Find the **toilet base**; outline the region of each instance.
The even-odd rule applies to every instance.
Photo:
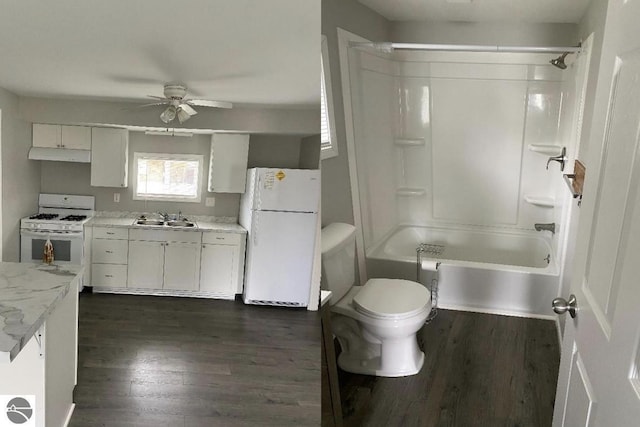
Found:
[[[390,340],[380,344],[376,344],[369,342],[357,347],[351,346],[351,351],[344,351],[345,347],[341,346],[343,350],[338,357],[338,366],[343,370],[352,373],[385,377],[401,377],[414,375],[419,373],[424,363],[424,353],[419,349],[415,335],[397,340]]]

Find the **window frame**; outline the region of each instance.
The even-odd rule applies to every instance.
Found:
[[[204,165],[204,156],[199,154],[185,154],[163,153],[152,153],[134,152],[134,165],[133,169],[134,174],[133,185],[133,200],[157,201],[170,202],[200,203],[202,199],[203,173]],[[140,195],[138,192],[138,168],[140,159],[167,160],[177,160],[198,161],[197,186],[197,194],[195,198],[187,197],[182,197],[173,195],[169,196],[158,196]]]
[[[326,111],[326,118],[328,129],[329,143],[324,145],[321,138],[320,145],[320,158],[322,160],[338,156],[337,137],[336,137],[334,108],[329,59],[327,37],[322,34],[321,43],[321,91],[324,87],[324,96]],[[322,105],[321,107],[321,116],[322,114]]]

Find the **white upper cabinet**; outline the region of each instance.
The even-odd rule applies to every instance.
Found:
[[[32,143],[33,147],[54,148],[61,148],[62,142],[61,125],[33,124],[33,128]]]
[[[90,150],[92,142],[91,128],[83,126],[61,126],[61,132],[62,148],[73,149]]]
[[[72,126],[49,124],[33,124],[33,130],[32,143],[33,147],[50,148],[60,148],[86,150],[91,150],[91,128],[83,126]]]
[[[127,187],[128,183],[128,130],[124,129],[106,128],[92,128],[91,169],[91,186],[102,187]]]
[[[208,191],[218,193],[244,193],[247,169],[249,142],[249,134],[212,134],[208,186]]]

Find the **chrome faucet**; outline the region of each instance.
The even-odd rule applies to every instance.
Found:
[[[165,212],[164,213],[162,212],[157,212],[157,214],[161,216],[164,221],[169,221],[169,214]]]
[[[555,234],[555,223],[550,223],[544,224],[540,223],[536,223],[535,222],[534,227],[536,231],[542,231],[544,230],[549,231],[553,234]]]
[[[568,159],[566,155],[566,147],[563,147],[560,155],[552,157],[549,158],[547,162],[546,167],[547,171],[549,169],[549,165],[551,161],[555,161],[559,163],[560,163],[560,170],[563,171],[566,163]]]

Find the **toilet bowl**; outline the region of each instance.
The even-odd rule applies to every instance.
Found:
[[[424,286],[416,282],[398,279],[371,279],[363,286],[354,286],[355,272],[355,228],[347,224],[331,224],[322,230],[322,248],[323,274],[325,287],[332,291],[331,308],[332,331],[338,340],[341,348],[338,363],[341,369],[354,373],[388,377],[396,377],[413,375],[419,372],[424,362],[424,353],[419,349],[416,334],[423,325],[431,309],[430,293]]]

